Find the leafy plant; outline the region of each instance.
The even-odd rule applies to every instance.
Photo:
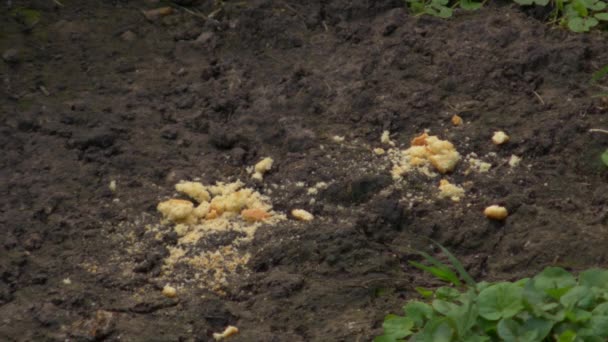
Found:
[[[517,4],[521,6],[551,6],[551,12],[552,22],[559,23],[574,32],[587,32],[592,28],[597,26],[602,22],[608,22],[608,14],[606,1],[598,0],[512,0]],[[485,1],[481,2],[470,0],[404,0],[415,15],[420,15],[425,14],[444,18],[448,18],[452,16],[454,8],[461,8],[465,10],[476,10],[482,7]]]
[[[431,342],[450,341],[511,341],[516,342],[551,341],[567,342],[588,341],[605,341],[608,337],[608,269],[589,269],[579,274],[577,278],[560,267],[549,267],[532,278],[526,278],[515,282],[475,283],[455,257],[440,245],[450,261],[452,268],[425,253],[419,253],[430,263],[430,267],[416,262],[410,262],[414,266],[429,272],[438,278],[451,284],[434,290],[420,289],[426,301],[411,300],[403,307],[404,315],[386,315],[383,325],[384,335],[375,338],[374,342],[417,341]]]

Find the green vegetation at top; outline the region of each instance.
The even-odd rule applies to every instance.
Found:
[[[453,267],[448,266],[427,254],[421,253],[430,264],[429,266],[414,262],[410,264],[433,274],[438,279],[452,284],[432,290],[416,288],[426,300],[420,301],[416,300],[410,301],[403,307],[404,315],[386,315],[383,325],[384,335],[375,338],[374,342],[416,341],[433,342],[464,341],[468,342],[487,341],[527,342],[546,341],[569,342],[604,341],[608,340],[608,269],[588,269],[576,277],[560,267],[549,267],[534,277],[513,282],[475,283],[455,257],[444,248],[439,246],[447,255]]]
[[[602,22],[608,22],[608,12],[606,2],[599,0],[512,0],[516,3],[522,6],[549,6],[551,9],[550,22],[559,24],[569,29],[574,32],[587,32],[592,28],[598,26]],[[412,12],[418,15],[426,14],[443,18],[448,18],[452,16],[454,8],[460,8],[466,10],[475,10],[481,8],[487,1],[479,2],[472,0],[404,0]]]

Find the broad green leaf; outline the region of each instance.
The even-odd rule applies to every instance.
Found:
[[[558,336],[557,341],[558,342],[573,342],[576,340],[577,336],[577,335],[574,331],[570,330],[566,330]]]
[[[550,0],[534,0],[534,4],[538,5],[539,6],[547,6],[549,4]]]
[[[598,13],[594,14],[594,17],[599,20],[602,21],[608,21],[608,13],[604,12],[602,13]],[[608,72],[608,66],[605,66],[605,67],[600,70],[602,70],[606,69],[600,78]],[[595,76],[595,73],[594,74]]]
[[[580,1],[584,4],[587,9],[595,11],[599,11],[605,9],[606,7],[606,3],[602,1],[594,0],[578,0]]]
[[[480,314],[483,318],[490,320],[498,320],[502,318],[509,318],[514,316],[522,310],[524,306],[522,301],[523,297],[523,289],[515,284],[504,282],[492,285],[480,292],[477,301]]]
[[[590,287],[596,287],[604,289],[608,289],[608,270],[604,270],[596,268],[592,268],[584,271],[579,274],[579,284]]]
[[[459,336],[463,336],[469,333],[472,327],[476,324],[479,313],[477,307],[474,302],[474,298],[471,292],[471,296],[465,299],[462,305],[449,312],[447,316],[452,319],[456,327],[457,333]]]
[[[498,322],[497,329],[498,335],[503,341],[508,342],[529,342],[542,341],[536,335],[536,331],[526,331],[524,327],[519,324],[519,323],[512,319],[503,319]]]
[[[528,6],[533,4],[534,2],[534,0],[514,0],[514,2],[520,5],[524,6]]]
[[[571,308],[575,306],[586,308],[593,304],[595,297],[594,293],[586,286],[576,286],[567,293],[560,298],[560,303],[567,308]]]
[[[454,331],[450,325],[448,320],[444,318],[437,318],[430,321],[425,327],[423,331],[421,336],[423,341],[434,342],[448,342],[452,341]]]
[[[608,149],[602,153],[601,157],[602,161],[604,164],[604,165],[608,166]]]
[[[432,305],[433,309],[443,315],[448,315],[451,311],[456,309],[458,307],[457,305],[444,300],[441,300],[437,299],[432,301]]]
[[[558,300],[572,289],[572,287],[566,287],[564,288],[546,289],[545,292],[548,295],[552,298],[556,300]]]
[[[492,284],[486,281],[482,281],[478,283],[477,283],[475,287],[478,292],[479,292],[483,290]]]
[[[570,310],[566,311],[566,318],[571,321],[577,323],[587,321],[592,317],[592,313],[591,312],[575,308]]]
[[[408,317],[404,317],[390,314],[385,317],[383,324],[384,334],[385,338],[401,339],[406,337],[412,334],[411,330],[414,326],[414,321]]]
[[[588,17],[584,18],[577,17],[575,18],[569,19],[567,24],[569,29],[575,32],[579,33],[583,32],[587,32],[593,27],[598,25],[599,21],[596,19],[592,17]]]
[[[588,16],[588,12],[587,7],[584,0],[573,0],[571,4],[572,4],[572,8],[577,12],[580,17],[584,17],[583,18]]]
[[[592,337],[608,337],[608,316],[593,316],[589,321],[587,328],[582,330],[579,332],[581,336]]]
[[[592,314],[598,316],[608,316],[608,303],[606,302],[605,302],[598,305],[593,309]]]
[[[553,289],[569,287],[576,285],[576,281],[574,277],[568,272],[562,268],[556,267],[547,267],[540,273],[533,278],[534,286],[538,289],[543,291],[549,289]]]
[[[418,301],[413,301],[406,304],[403,309],[408,317],[413,321],[416,327],[422,327],[425,321],[429,319],[433,316],[433,310],[431,306],[425,303]]]
[[[446,254],[452,265],[459,273],[461,279],[465,281],[469,286],[474,287],[476,286],[476,283],[472,277],[466,271],[464,267],[458,259],[446,248],[437,242],[433,241],[441,250],[445,254]]]
[[[457,290],[451,287],[439,287],[435,292],[435,296],[436,298],[446,300],[453,301],[460,297],[461,293]]]

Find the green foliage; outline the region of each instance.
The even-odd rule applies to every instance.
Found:
[[[28,8],[18,7],[10,11],[10,15],[17,21],[23,25],[26,29],[30,29],[34,27],[41,19],[41,15],[40,11],[35,10]]]
[[[606,2],[599,0],[512,0],[517,4],[521,6],[540,6],[544,7],[549,6],[552,10],[551,16],[554,23],[558,23],[574,32],[586,32],[604,22],[608,22],[608,11]],[[454,8],[460,8],[466,10],[476,10],[482,7],[485,1],[481,2],[470,0],[404,0],[412,12],[417,15],[424,14],[444,18],[448,18],[452,16]]]
[[[606,165],[608,168],[608,149],[604,151],[601,156],[601,159],[605,166]]]
[[[403,307],[404,315],[387,315],[383,324],[384,334],[376,338],[375,342],[413,341],[417,342],[454,341],[478,342],[485,341],[527,342],[544,341],[574,342],[585,341],[606,341],[608,337],[608,269],[589,269],[579,274],[577,278],[560,267],[549,267],[532,278],[526,278],[515,282],[475,283],[455,257],[441,246],[451,263],[451,267],[424,253],[420,253],[431,266],[413,262],[413,266],[429,272],[450,285],[433,290],[417,289],[424,297],[424,301],[412,300]]]

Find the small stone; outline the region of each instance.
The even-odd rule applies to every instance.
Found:
[[[19,51],[16,49],[7,49],[2,55],[3,60],[8,63],[14,64],[19,62]]]
[[[137,39],[137,35],[133,32],[129,30],[124,32],[123,32],[120,37],[123,41],[131,42],[136,40]]]

